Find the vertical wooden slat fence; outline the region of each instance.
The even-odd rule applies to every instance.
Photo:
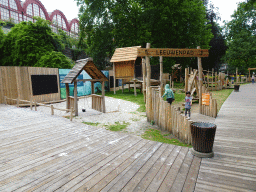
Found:
[[[92,99],[92,109],[102,112],[103,112],[102,109],[102,104],[103,100],[102,102],[102,96],[98,95],[93,95],[95,94],[91,95]]]
[[[191,144],[191,140],[190,125],[192,121],[187,119],[176,107],[172,106],[166,101],[164,101],[159,92],[160,91],[159,87],[151,87],[152,102],[150,107],[151,109],[152,115],[148,116],[150,122],[154,121],[154,123],[160,127],[160,129],[168,131],[184,142],[184,143]]]

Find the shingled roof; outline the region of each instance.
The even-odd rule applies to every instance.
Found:
[[[93,59],[91,58],[87,58],[85,59],[77,60],[75,65],[65,77],[62,82],[63,83],[73,83],[74,81],[79,75],[82,71],[83,70],[85,70],[89,76],[93,79],[99,79],[103,81],[108,81],[107,77],[97,68],[93,62]]]
[[[130,61],[134,60],[134,62],[137,58],[138,52],[138,48],[141,48],[141,46],[133,46],[135,47],[130,47],[118,48],[116,49],[112,57],[110,62],[115,62]]]

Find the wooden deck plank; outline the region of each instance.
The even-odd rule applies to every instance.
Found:
[[[109,174],[104,177],[101,181],[92,187],[89,191],[89,192],[100,191],[105,187],[111,182],[112,182],[112,186],[116,183],[123,174],[139,161],[141,157],[143,157],[150,149],[156,143],[152,142],[148,142],[147,144],[140,149],[130,158],[125,161],[119,166],[115,169]]]
[[[195,157],[194,157],[189,171],[185,182],[183,188],[183,190],[181,191],[188,192],[193,192],[195,187],[196,182],[198,174],[199,168],[201,162],[201,158]]]
[[[87,159],[90,153],[91,154],[98,155],[97,150],[102,148],[102,143],[103,145],[107,142],[103,142],[103,144],[99,139],[96,146],[95,145],[94,141],[92,141],[92,145],[87,146],[85,145],[80,146],[76,148],[74,147],[67,151],[64,151],[64,153],[60,153],[63,155],[55,155],[50,158],[49,157],[44,160],[35,163],[31,165],[25,167],[16,171],[3,176],[1,179],[6,179],[1,181],[0,182],[0,186],[5,183],[5,187],[9,190],[10,188],[17,187],[18,184],[20,188],[22,186],[27,182],[27,180],[31,178],[31,180],[35,179],[34,175],[32,174],[36,173],[37,174],[39,178],[44,175],[40,174],[40,173],[46,171],[44,170],[48,170],[43,174],[47,174],[49,170],[53,167],[55,169],[60,167],[64,167],[65,164],[69,164],[70,162],[74,161],[74,155],[76,156],[77,160],[82,157],[88,156]],[[15,181],[16,181],[16,186],[15,186],[11,183]],[[123,136],[125,137],[121,137],[122,139],[127,138],[129,137],[127,136]],[[9,183],[10,186],[6,185]],[[22,181],[25,179],[25,182]],[[104,146],[105,147],[108,145]],[[32,175],[31,177],[29,176]],[[25,178],[23,177],[26,176]]]
[[[182,148],[179,154],[175,160],[173,164],[158,190],[159,192],[170,191],[175,180],[182,166],[182,165],[187,153],[188,153],[188,148]]]
[[[167,144],[163,144],[155,153],[144,165],[140,170],[135,173],[135,174],[129,181],[121,191],[125,191],[128,192],[133,191],[138,184],[141,180],[147,173],[149,170],[161,156],[164,152],[168,146]],[[123,176],[126,177],[126,175]]]
[[[139,191],[149,189],[150,185],[158,189],[169,173],[174,164],[177,170],[181,170],[178,166],[184,167],[183,163],[178,163],[181,155],[182,157],[188,149],[186,148],[145,140],[138,137],[110,131],[100,128],[91,127],[80,123],[72,122],[63,118],[21,108],[17,108],[12,106],[0,105],[0,118],[5,118],[5,120],[0,122],[0,191],[66,191],[121,191]],[[178,171],[174,173],[173,178],[180,178],[179,185],[185,182],[185,178]],[[156,187],[155,181],[159,181]]]
[[[162,155],[157,160],[153,166],[150,169],[147,173],[141,180],[134,189],[133,191],[145,191],[148,187],[161,168],[163,164],[163,163],[167,158],[172,151],[176,147],[172,145],[169,145]]]
[[[79,183],[72,188],[71,187],[71,191],[87,191],[89,190],[99,182],[107,175],[111,173],[112,170],[117,169],[123,162],[125,158],[126,162],[127,160],[128,159],[135,155],[135,153],[143,147],[148,142],[145,140],[141,140],[138,143],[121,155],[117,157],[117,159],[113,162],[106,165],[103,170],[101,170],[92,177],[87,181],[84,180]]]
[[[242,85],[239,92],[232,92],[231,94],[222,106],[215,121],[217,127],[213,151],[214,149],[215,156],[210,159],[204,159],[202,160],[196,185],[195,191],[200,191],[208,189],[212,191],[256,191],[256,152],[255,148],[256,142],[256,128],[255,130],[256,120],[255,116],[256,112],[256,103],[252,102],[256,97],[256,87],[251,84]]]
[[[151,192],[157,191],[161,185],[164,179],[175,160],[179,154],[180,151],[182,147],[178,146],[172,152],[163,164],[161,168],[158,173],[148,187],[146,191]]]

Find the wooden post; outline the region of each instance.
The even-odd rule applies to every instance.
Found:
[[[185,93],[188,91],[188,70],[189,72],[188,68],[185,68],[185,91],[184,89]]]
[[[17,100],[17,106],[19,109],[19,97],[18,95],[16,102]]]
[[[74,102],[75,116],[78,116],[78,109],[77,94],[77,82],[75,79],[74,84]]]
[[[32,96],[30,99],[30,107],[31,111],[33,106],[32,105]]]
[[[170,88],[172,84],[172,76],[170,74]]]
[[[147,75],[146,96],[146,107],[147,119],[149,122],[150,116],[151,107],[150,100],[151,100],[150,85],[151,73],[150,58],[149,56],[146,56],[146,61]],[[146,48],[150,48],[150,43],[147,43],[146,46]]]
[[[69,90],[69,84],[67,83],[65,83],[66,89],[66,109],[70,109],[70,103]],[[66,112],[67,112],[67,111],[66,110]]]
[[[115,63],[113,63],[113,73],[114,77],[113,75],[114,83],[114,94],[116,94],[116,83],[115,70]]]
[[[94,82],[91,81],[91,94],[94,94]]]
[[[234,84],[238,84],[238,68],[236,68],[236,83]]]
[[[215,72],[215,91],[219,90],[216,88],[218,87],[217,84],[218,83],[217,80],[217,72]]]
[[[160,92],[162,96],[163,94],[163,56],[160,56],[159,61],[160,59]]]
[[[7,98],[8,97],[4,96],[4,104],[7,105]]]
[[[134,95],[137,96],[136,85],[136,80],[134,78]]]
[[[35,111],[37,111],[37,104],[35,100]]]
[[[70,121],[72,121],[73,115],[73,107],[71,107],[70,114]]]
[[[212,89],[211,90],[213,91],[213,78],[214,72],[214,68],[212,68],[212,83],[211,87]]]
[[[250,69],[249,72],[249,82],[251,80],[250,77]]]
[[[104,84],[105,86],[105,81],[101,82],[102,84],[102,112],[105,113],[105,88]]]
[[[51,115],[54,115],[54,109],[53,105],[49,106],[51,107]]]
[[[142,58],[142,63],[143,77],[143,89],[144,101],[146,104],[146,62],[144,58]]]
[[[172,81],[172,90],[174,87],[174,81]]]
[[[202,79],[203,81],[202,76],[202,68],[201,57],[198,57],[198,65],[199,81],[199,113],[202,114],[202,82],[203,84]],[[200,46],[198,46],[197,49],[200,49]]]
[[[208,68],[207,75],[207,86],[209,90],[209,72],[210,72]]]

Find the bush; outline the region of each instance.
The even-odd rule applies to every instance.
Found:
[[[45,67],[60,68],[64,68],[68,69],[72,68],[72,61],[63,54],[60,52],[52,51],[50,52],[46,52],[38,61],[34,66],[37,67]]]

